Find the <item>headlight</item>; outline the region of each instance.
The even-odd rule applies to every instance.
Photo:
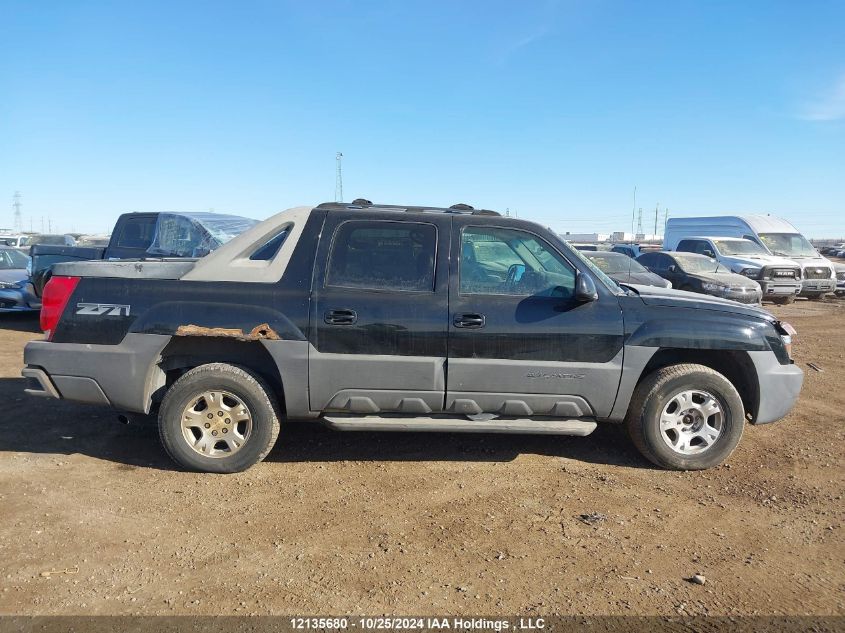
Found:
[[[762,268],[745,268],[738,273],[752,279],[758,279],[762,271]]]
[[[24,282],[10,282],[0,281],[0,289],[21,289]]]
[[[785,322],[780,322],[779,325],[782,332],[780,332],[780,336],[788,356],[792,361],[792,348],[793,338],[797,333],[794,327]]]
[[[712,292],[726,292],[729,288],[728,286],[716,283],[704,282],[701,286],[706,290]]]

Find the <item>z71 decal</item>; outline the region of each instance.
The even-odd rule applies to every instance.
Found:
[[[78,303],[76,313],[78,315],[107,316],[129,316],[130,310],[130,305],[108,304],[86,303]]]

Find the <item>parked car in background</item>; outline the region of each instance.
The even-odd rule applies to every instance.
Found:
[[[817,249],[820,254],[828,256],[837,256],[838,252],[845,251],[845,243],[840,243],[840,244],[824,246]]]
[[[106,246],[73,246],[34,245],[31,250],[32,264],[32,278],[38,297],[52,273],[52,266],[60,262],[75,261],[165,258],[197,258],[207,254],[257,223],[257,220],[231,215],[202,212],[168,213],[128,213],[120,216]]]
[[[684,238],[697,235],[738,237],[751,240],[762,246],[769,254],[787,258],[796,262],[802,269],[802,296],[812,299],[819,299],[825,294],[835,289],[835,280],[832,263],[823,257],[801,233],[789,222],[780,218],[766,215],[749,215],[745,216],[729,216],[670,218],[667,223],[664,238],[664,246],[667,251],[677,250],[677,243]]]
[[[837,279],[837,284],[835,292],[836,296],[840,297],[845,296],[845,264],[834,263],[836,277]]]
[[[109,235],[82,235],[77,240],[77,246],[82,247],[107,247],[111,239]]]
[[[27,269],[29,261],[29,257],[16,248],[7,246],[0,246],[0,312],[15,312],[38,311],[41,306],[40,300],[34,293]]]
[[[757,282],[742,275],[733,273],[714,259],[700,254],[671,252],[653,252],[642,255],[636,260],[651,271],[671,282],[673,287],[682,290],[711,295],[747,304],[760,304],[762,300],[762,290]]]
[[[28,248],[31,236],[19,234],[5,234],[0,236],[0,245],[8,246],[20,249]]]
[[[635,260],[620,253],[601,251],[584,253],[585,257],[603,272],[619,283],[644,285],[668,288],[672,287],[671,282],[648,270]]]
[[[627,243],[623,244],[614,244],[611,248],[611,252],[620,253],[629,257],[635,259],[640,255],[647,252],[657,251],[661,250],[661,246],[656,244],[646,244]]]
[[[63,234],[35,234],[30,236],[27,245],[31,246],[36,245],[76,246],[76,241],[71,235]]]
[[[759,244],[748,239],[728,237],[685,237],[679,241],[675,250],[679,252],[688,252],[701,254],[715,259],[732,272],[740,274],[756,281],[760,284],[764,297],[780,304],[792,303],[802,290],[801,267],[793,261],[782,257],[771,255]]]

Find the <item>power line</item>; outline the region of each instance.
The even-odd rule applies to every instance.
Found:
[[[14,217],[14,230],[19,233],[22,232],[22,222],[21,209],[20,211],[22,205],[21,200],[21,195],[19,191],[15,191],[13,198],[14,201],[12,206],[15,208]]]

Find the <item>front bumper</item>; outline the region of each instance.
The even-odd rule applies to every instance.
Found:
[[[804,279],[802,282],[801,296],[810,294],[834,292],[837,284],[835,279]]]
[[[802,282],[799,280],[793,280],[764,279],[757,280],[761,287],[762,292],[764,297],[781,297],[798,295],[802,290]]]
[[[758,379],[759,389],[759,406],[753,420],[754,424],[765,424],[774,422],[782,418],[791,411],[798,399],[803,382],[804,373],[796,364],[782,365],[771,351],[748,352],[755,367]]]
[[[32,287],[28,283],[26,288],[0,288],[0,312],[30,312],[39,311],[41,306],[41,300],[27,289]]]

